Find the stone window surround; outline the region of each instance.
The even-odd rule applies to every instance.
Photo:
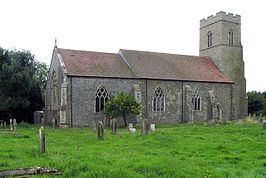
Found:
[[[165,105],[165,94],[162,88],[161,87],[157,87],[153,94],[152,101],[152,111],[154,112],[165,112],[166,108],[165,107],[166,103]],[[162,96],[160,98],[164,99],[162,100],[160,100],[160,105],[164,104],[163,105],[163,107],[161,107],[159,111],[156,109],[158,108],[154,108],[154,104],[155,94],[159,89],[161,93],[162,91]],[[157,98],[158,100],[158,97]],[[161,110],[162,109],[164,110]]]
[[[101,111],[101,104],[99,101],[99,110],[98,112],[96,108],[97,108],[96,104],[97,104],[96,100],[98,96],[99,98],[98,93],[99,92],[101,92],[99,90],[103,88],[104,90],[103,94],[104,93],[106,92],[106,96],[103,96],[104,100],[104,105],[109,99],[108,91],[105,89],[107,88],[102,85],[101,85],[97,88],[94,101],[94,111],[96,114],[101,113],[102,109]],[[107,97],[107,101],[106,99]]]
[[[208,45],[208,47],[212,47],[213,46],[213,42],[212,33],[210,30],[207,34],[208,40],[207,39]]]
[[[196,91],[193,93],[192,100],[192,107],[194,111],[201,111],[202,100],[200,96],[198,91]]]
[[[234,38],[233,39],[234,35],[234,34],[232,29],[231,28],[228,34],[228,41],[230,46],[233,46],[234,42],[233,44]]]

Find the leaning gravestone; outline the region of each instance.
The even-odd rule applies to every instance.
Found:
[[[104,140],[104,129],[103,124],[100,120],[98,123],[98,140]]]
[[[39,130],[39,149],[40,153],[44,153],[45,151],[45,135],[44,128],[42,125],[41,128]]]
[[[112,134],[116,134],[117,128],[117,124],[115,119],[112,119],[111,124],[112,130]]]
[[[12,120],[11,118],[10,121],[10,130],[13,131]]]
[[[263,129],[266,130],[266,120],[264,118],[263,121]]]

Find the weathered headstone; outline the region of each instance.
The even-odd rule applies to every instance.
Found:
[[[98,123],[98,140],[104,140],[104,127],[102,122],[100,120]]]
[[[6,127],[6,122],[5,120],[3,126]]]
[[[147,135],[149,131],[149,124],[147,119],[144,119],[142,123],[142,132]]]
[[[39,130],[39,149],[40,153],[44,153],[45,151],[45,135],[44,128],[42,125],[41,128]]]
[[[266,120],[264,118],[263,121],[263,129],[266,130]]]
[[[3,127],[3,122],[5,121],[1,120],[0,121],[0,126]]]
[[[10,130],[13,131],[12,120],[11,118],[10,121]]]
[[[251,117],[251,113],[249,113],[248,117]]]
[[[262,118],[262,114],[261,112],[259,117]]]
[[[16,135],[18,134],[17,131],[17,124],[16,119],[13,119],[13,121],[14,131]]]
[[[254,113],[253,118],[254,116],[254,120],[256,120],[256,113]]]
[[[94,121],[92,121],[92,132],[96,132],[96,122]]]
[[[151,124],[151,130],[154,131],[155,131],[155,124]]]
[[[41,123],[42,121],[43,115],[43,111],[35,111],[34,114],[34,124],[43,124]]]
[[[110,117],[105,115],[104,118],[104,127],[109,127],[110,125]]]
[[[45,126],[45,120],[42,116],[41,121],[41,126]]]
[[[55,129],[56,122],[54,118],[52,120],[52,125],[54,131]]]
[[[133,124],[131,123],[129,123],[129,129],[132,128],[133,128]]]
[[[116,134],[117,128],[117,124],[115,119],[112,119],[112,123],[111,121],[112,125],[111,123],[112,129],[112,134]]]

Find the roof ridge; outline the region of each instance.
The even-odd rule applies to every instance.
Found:
[[[163,52],[158,52],[150,51],[136,50],[121,49],[120,50],[128,51],[143,52],[153,53],[160,54],[171,55],[182,56],[195,57],[202,58],[206,58],[209,59],[207,57],[203,56],[190,55],[180,54],[169,53]]]
[[[104,52],[95,51],[81,50],[69,49],[61,48],[57,48],[60,50],[66,50],[70,51],[83,52],[87,52],[98,53],[105,54],[118,55],[118,53]]]

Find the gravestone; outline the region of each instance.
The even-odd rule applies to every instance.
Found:
[[[256,113],[254,113],[253,118],[254,116],[254,120],[256,120]]]
[[[43,124],[41,123],[42,121],[43,115],[43,111],[35,111],[34,114],[34,124]]]
[[[147,135],[149,131],[149,124],[147,119],[144,119],[142,123],[142,132]]]
[[[45,126],[45,119],[43,118],[41,118],[41,126]]]
[[[44,153],[45,151],[45,135],[44,128],[42,125],[41,128],[39,130],[39,149],[40,153]]]
[[[112,134],[116,134],[117,128],[117,124],[115,119],[113,119],[111,120]]]
[[[109,127],[110,125],[110,117],[108,116],[104,116],[104,127]]]
[[[3,126],[6,127],[6,122],[5,120]]]
[[[5,121],[1,120],[0,121],[0,126],[3,127],[3,122]]]
[[[151,130],[154,131],[155,131],[155,124],[151,124]]]
[[[259,117],[262,118],[262,114],[261,112]]]
[[[94,121],[92,121],[92,132],[96,132],[96,122]]]
[[[104,140],[104,127],[102,122],[100,120],[98,123],[98,140]]]
[[[131,123],[129,123],[129,129],[132,128],[133,128],[133,124]]]
[[[13,121],[14,131],[16,135],[18,134],[17,131],[17,124],[16,119],[13,119]]]
[[[263,129],[266,130],[266,120],[264,118],[263,121]]]
[[[12,120],[11,118],[10,121],[10,130],[13,131]]]

